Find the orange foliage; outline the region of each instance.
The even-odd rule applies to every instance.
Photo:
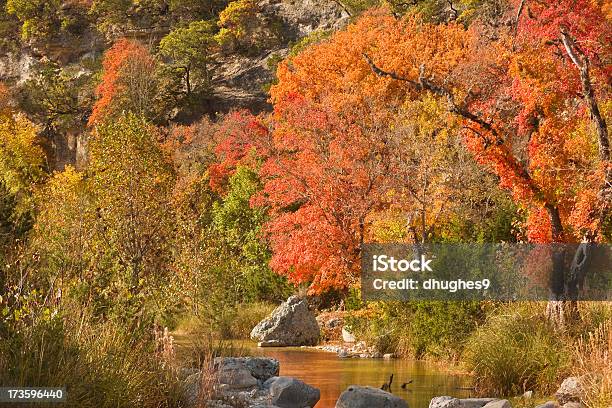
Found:
[[[88,124],[92,126],[100,122],[115,110],[115,106],[116,101],[127,88],[126,77],[131,74],[128,69],[131,64],[138,64],[150,68],[154,66],[154,60],[147,49],[141,43],[123,38],[115,42],[112,47],[107,50],[104,56],[103,63],[103,73],[101,81],[96,90],[96,95],[98,99],[94,105],[92,113],[89,119]]]
[[[470,26],[424,24],[416,15],[397,19],[385,10],[372,10],[344,30],[278,65],[278,84],[270,89],[274,105],[273,124],[262,127],[245,117],[223,147],[225,162],[212,170],[221,179],[253,147],[263,161],[260,173],[265,182],[264,192],[254,203],[269,206],[272,219],[266,227],[274,253],[270,266],[296,283],[310,282],[312,292],[348,287],[357,277],[360,244],[364,241],[364,224],[368,214],[382,204],[393,188],[401,188],[389,142],[398,110],[407,101],[421,99],[426,92],[435,94],[462,121],[465,144],[478,162],[498,175],[501,186],[511,191],[514,200],[528,211],[527,234],[530,241],[576,240],[599,221],[594,216],[592,200],[602,180],[602,166],[597,157],[597,143],[581,93],[581,84],[577,69],[559,47],[558,32],[564,23],[593,62],[592,74],[600,99],[610,98],[603,84],[609,83],[608,68],[603,62],[610,60],[609,48],[600,40],[610,38],[603,15],[592,2],[584,0],[581,9],[573,9],[571,23],[561,17],[571,1],[560,2],[557,8],[534,8],[531,22],[520,25],[516,38],[513,29],[501,30],[494,41],[483,35],[478,24]],[[552,213],[558,212],[562,228],[553,238]],[[391,75],[377,75],[367,61],[366,54],[379,69]]]

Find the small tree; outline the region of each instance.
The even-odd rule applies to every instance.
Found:
[[[138,116],[129,113],[112,122],[108,122],[97,127],[90,140],[89,188],[93,197],[101,243],[109,267],[117,272],[120,281],[124,283],[123,289],[131,295],[127,299],[147,299],[156,294],[158,289],[167,284],[170,276],[168,267],[173,233],[173,212],[171,204],[171,196],[175,175],[169,159],[158,143],[159,135],[154,127]]]
[[[116,117],[123,112],[130,112],[148,119],[157,119],[156,106],[157,88],[155,75],[156,67],[156,62],[147,49],[140,43],[126,39],[120,39],[104,54],[103,69],[101,81],[95,91],[98,99],[94,105],[89,121],[90,126],[97,124],[109,117]]]
[[[167,67],[173,77],[179,78],[187,97],[191,96],[192,92],[204,92],[209,89],[211,78],[211,65],[214,61],[212,56],[217,43],[214,37],[215,26],[213,22],[207,21],[198,21],[190,23],[188,27],[175,29],[162,39],[159,46],[159,52],[167,61]]]

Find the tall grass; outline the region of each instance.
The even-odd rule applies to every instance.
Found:
[[[612,406],[612,319],[604,322],[596,329],[577,341],[575,347],[575,356],[572,374],[581,377],[581,383],[584,393],[582,401],[588,408],[608,408]]]
[[[468,341],[465,349],[464,358],[468,367],[473,373],[477,389],[483,393],[507,396],[521,394],[529,389],[546,395],[554,392],[559,382],[568,372],[570,361],[570,351],[567,345],[568,339],[554,329],[544,318],[540,307],[531,305],[514,305],[497,314],[489,317],[484,325],[478,328]]]
[[[65,406],[83,408],[152,407],[159,408],[180,406],[181,393],[180,384],[175,370],[159,357],[152,337],[138,337],[112,322],[95,322],[89,319],[71,320],[54,318],[49,320],[41,319],[30,325],[21,326],[8,337],[0,341],[0,384],[6,386],[31,386],[66,387],[68,401]]]

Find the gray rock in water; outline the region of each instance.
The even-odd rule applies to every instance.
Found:
[[[430,401],[429,408],[461,408],[461,401],[457,398],[452,397],[448,396],[438,396],[440,397],[435,397]]]
[[[361,386],[351,385],[342,393],[336,403],[336,408],[408,408],[408,404],[402,399],[390,393],[377,388],[366,386]]]
[[[264,348],[269,347],[283,347],[288,346],[278,340],[266,340],[268,341],[264,341],[258,342],[258,347]]]
[[[498,400],[487,403],[483,408],[512,408],[510,403],[509,401],[504,399],[505,400]]]
[[[281,408],[313,408],[320,398],[320,390],[292,377],[273,377],[264,382],[264,388],[267,389],[271,397],[272,404]]]
[[[308,307],[307,301],[296,296],[291,296],[288,300],[275,309],[271,315],[257,324],[251,333],[251,339],[263,342],[275,340],[282,344],[289,346],[315,345],[318,341],[320,333],[319,328],[314,313]]]
[[[556,391],[555,396],[559,402],[559,404],[564,405],[569,402],[579,402],[583,393],[580,377],[569,377],[564,379],[558,390]]]

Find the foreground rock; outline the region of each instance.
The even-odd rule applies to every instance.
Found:
[[[580,402],[581,398],[584,394],[582,385],[580,377],[568,377],[562,382],[555,395],[560,405],[564,405],[570,402]]]
[[[187,407],[194,408],[202,406],[222,408],[233,407],[266,408],[302,408],[313,407],[318,401],[320,397],[319,390],[299,380],[289,377],[279,377],[279,363],[276,359],[261,357],[225,357],[214,359],[214,374],[207,373],[203,376],[199,371],[188,376],[184,381],[184,401]],[[207,390],[207,394],[201,394],[203,383]]]
[[[494,398],[471,398],[463,399],[447,396],[434,397],[430,402],[429,408],[485,408],[483,407],[492,408],[512,408],[507,400],[501,400]]]
[[[270,392],[272,404],[281,408],[313,408],[320,398],[320,391],[316,388],[309,385],[297,379],[290,377],[272,377],[265,382],[264,387]]]
[[[296,296],[291,296],[288,300],[275,309],[271,315],[257,324],[251,333],[251,338],[267,345],[271,342],[275,344],[286,346],[307,346],[314,345],[318,342],[319,336],[319,328],[314,313],[309,309],[307,301]]]
[[[508,400],[502,399],[504,400],[499,400],[490,402],[486,404],[483,408],[512,408],[511,405]]]
[[[362,386],[350,385],[340,396],[336,404],[335,408],[408,408],[408,404],[402,399],[390,393],[377,388],[366,386]]]

